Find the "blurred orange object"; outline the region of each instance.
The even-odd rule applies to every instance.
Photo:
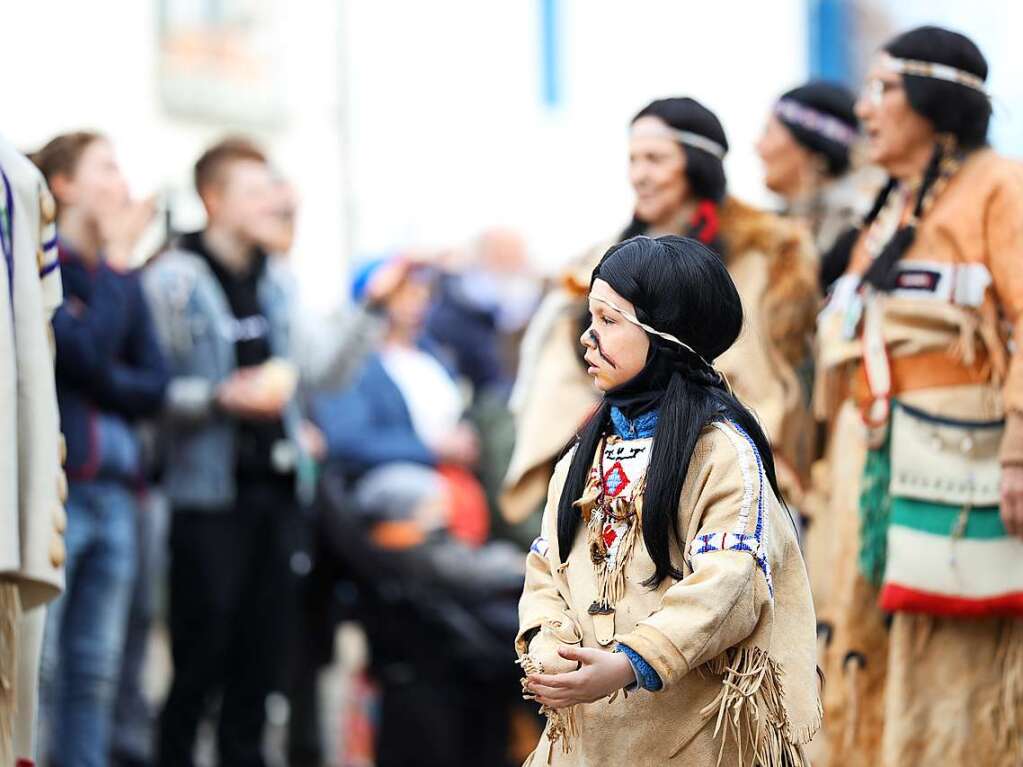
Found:
[[[487,501],[482,486],[474,475],[462,467],[451,465],[441,465],[438,470],[444,480],[450,504],[448,527],[454,537],[472,546],[479,546],[486,542],[490,529],[490,521]]]
[[[380,692],[366,670],[362,670],[353,677],[345,709],[342,715],[341,729],[344,734],[338,761],[343,767],[373,767],[375,760],[374,740],[375,740],[377,708],[379,704]]]
[[[417,521],[407,520],[409,521],[391,521],[381,522],[374,525],[370,533],[370,537],[374,544],[382,549],[394,551],[408,549],[423,543],[426,537],[425,533],[420,527]]]

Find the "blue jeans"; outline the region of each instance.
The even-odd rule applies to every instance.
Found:
[[[136,566],[136,500],[130,491],[115,481],[72,482],[67,502],[68,524],[66,535],[66,591],[48,610],[41,671],[41,716],[50,758],[62,767],[104,767],[108,764],[112,719]]]
[[[165,498],[158,492],[150,491],[139,507],[137,522],[137,576],[134,583],[125,640],[118,693],[115,706],[112,752],[116,757],[148,764],[153,758],[154,714],[143,692],[143,674],[150,631],[159,603],[159,586],[165,581],[169,522],[169,512]]]

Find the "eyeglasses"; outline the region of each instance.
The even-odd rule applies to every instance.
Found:
[[[884,96],[903,87],[900,82],[883,80],[879,78],[873,78],[865,83],[861,93],[864,98],[872,105],[876,107],[881,106]]]

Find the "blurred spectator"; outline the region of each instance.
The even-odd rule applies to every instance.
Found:
[[[441,493],[424,496],[404,475],[429,472],[423,465],[396,464],[370,474],[352,490],[337,480],[336,466],[327,470],[322,497],[323,522],[328,546],[360,593],[357,615],[370,640],[371,671],[379,684],[381,698],[375,718],[375,764],[379,767],[469,767],[507,764],[509,711],[518,699],[519,689],[508,637],[514,637],[519,591],[523,583],[524,557],[512,545],[500,542],[471,547],[444,529]]]
[[[300,398],[304,401],[322,389],[333,390],[345,386],[370,351],[376,348],[385,327],[379,304],[396,286],[400,275],[393,270],[381,270],[366,287],[366,300],[353,305],[341,301],[329,315],[311,311],[300,302],[291,262],[299,204],[297,192],[289,181],[279,176],[274,180],[272,221],[262,244],[270,258],[292,305],[291,328],[292,357],[300,372]],[[299,614],[291,627],[290,650],[276,688],[287,695],[289,706],[287,743],[288,761],[294,767],[321,764],[323,755],[318,677],[320,669],[333,658],[335,616],[333,608],[333,566],[320,560],[321,540],[310,535],[302,542],[313,568],[300,580]],[[319,461],[326,457],[326,444],[322,434],[312,421],[302,419],[298,435],[308,456],[296,465],[299,501],[307,511],[315,498]]]
[[[386,338],[347,390],[315,398],[313,412],[326,437],[329,459],[324,523],[330,547],[365,594],[361,616],[371,642],[374,672],[383,690],[376,753],[377,767],[504,764],[510,703],[517,698],[514,668],[506,644],[514,629],[518,588],[523,578],[523,555],[509,544],[487,543],[486,502],[472,473],[478,459],[478,437],[463,419],[463,400],[455,381],[421,337],[431,295],[431,270],[398,258],[371,262],[357,273],[353,292],[358,300],[381,272],[398,271],[404,279],[383,305],[387,323]],[[344,495],[329,490],[337,476],[343,477]]]
[[[516,232],[495,228],[483,232],[470,246],[466,257],[449,265],[439,280],[436,298],[427,320],[426,334],[455,364],[460,376],[472,384],[472,398],[467,416],[480,433],[480,455],[476,472],[486,491],[493,532],[501,537],[517,540],[526,550],[535,537],[535,531],[508,524],[497,511],[502,485],[513,453],[515,433],[514,419],[508,405],[508,398],[516,370],[522,333],[539,302],[541,285],[530,272],[525,243]]]
[[[289,295],[261,246],[273,232],[273,181],[265,156],[254,144],[234,138],[213,146],[195,163],[195,185],[209,216],[206,230],[184,236],[148,270],[145,279],[161,340],[173,373],[169,391],[165,440],[164,488],[171,505],[170,624],[174,677],[161,719],[159,758],[163,766],[191,766],[197,728],[214,693],[222,691],[218,739],[222,765],[260,765],[266,696],[278,675],[296,582],[290,564],[300,526],[295,503],[295,469],[299,452],[297,411],[290,405],[298,381],[295,369],[287,362]]]
[[[429,343],[422,339],[423,325],[430,302],[432,272],[424,267],[387,259],[370,262],[356,276],[353,290],[356,300],[363,300],[367,287],[386,270],[405,270],[404,279],[383,304],[387,323],[386,335],[378,351],[369,357],[350,389],[317,398],[312,411],[326,438],[329,459],[343,466],[351,477],[361,478],[378,469],[404,463],[438,468],[450,480],[447,486],[467,491],[455,494],[461,499],[472,492],[468,474],[477,464],[480,446],[475,429],[462,418],[464,407],[462,395],[452,375],[429,350]],[[467,513],[451,521],[477,543],[486,538],[486,511],[480,495],[479,503],[451,504]],[[404,481],[419,485],[434,473],[408,472]],[[428,493],[428,487],[422,484],[422,493]]]
[[[454,357],[458,372],[472,384],[476,396],[496,388],[505,398],[514,376],[514,366],[517,355],[512,347],[512,338],[526,326],[539,301],[540,285],[529,273],[525,243],[519,235],[509,230],[493,229],[481,234],[473,244],[468,263],[441,276],[434,305],[427,320],[426,333]]]
[[[132,201],[109,142],[98,133],[78,132],[53,138],[34,158],[49,183],[58,204],[59,249],[65,301],[54,317],[58,402],[68,450],[67,589],[48,614],[43,659],[43,717],[49,728],[51,758],[63,767],[108,765],[113,711],[136,565],[136,527],[138,510],[134,490],[141,477],[140,446],[132,425],[136,419],[155,414],[162,404],[168,379],[137,274],[130,270],[133,247],[154,214],[153,200]]]
[[[392,270],[382,270],[366,288],[365,300],[352,305],[340,300],[334,310],[326,315],[308,310],[300,301],[291,263],[299,205],[298,194],[290,181],[279,177],[274,180],[271,221],[263,234],[261,245],[269,255],[281,284],[288,291],[292,312],[292,357],[299,370],[301,389],[307,394],[322,390],[336,390],[347,383],[382,337],[385,324],[381,312],[381,302],[395,288],[399,275]],[[321,458],[319,445],[310,445],[316,458]],[[310,432],[308,423],[306,432],[314,442],[319,438]]]

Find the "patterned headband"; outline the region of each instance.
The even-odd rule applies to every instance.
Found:
[[[774,113],[783,120],[798,126],[827,139],[848,147],[854,144],[859,136],[858,131],[833,116],[807,106],[791,99],[782,99],[775,104]]]
[[[882,64],[887,70],[905,75],[924,77],[955,83],[975,90],[986,96],[989,95],[982,78],[972,73],[945,64],[893,57],[889,54],[883,54],[882,59]]]
[[[658,136],[673,139],[679,143],[697,148],[707,152],[720,160],[724,158],[726,151],[724,146],[709,138],[693,132],[673,128],[665,124],[655,127],[651,125],[645,125],[639,129],[633,128],[632,136]]]
[[[693,348],[673,335],[657,330],[650,326],[642,322],[634,315],[628,312],[609,301],[592,295],[588,297],[593,301],[601,303],[609,307],[633,324],[650,334],[656,336],[680,346],[700,359],[708,368],[713,369],[713,365],[709,362]]]

